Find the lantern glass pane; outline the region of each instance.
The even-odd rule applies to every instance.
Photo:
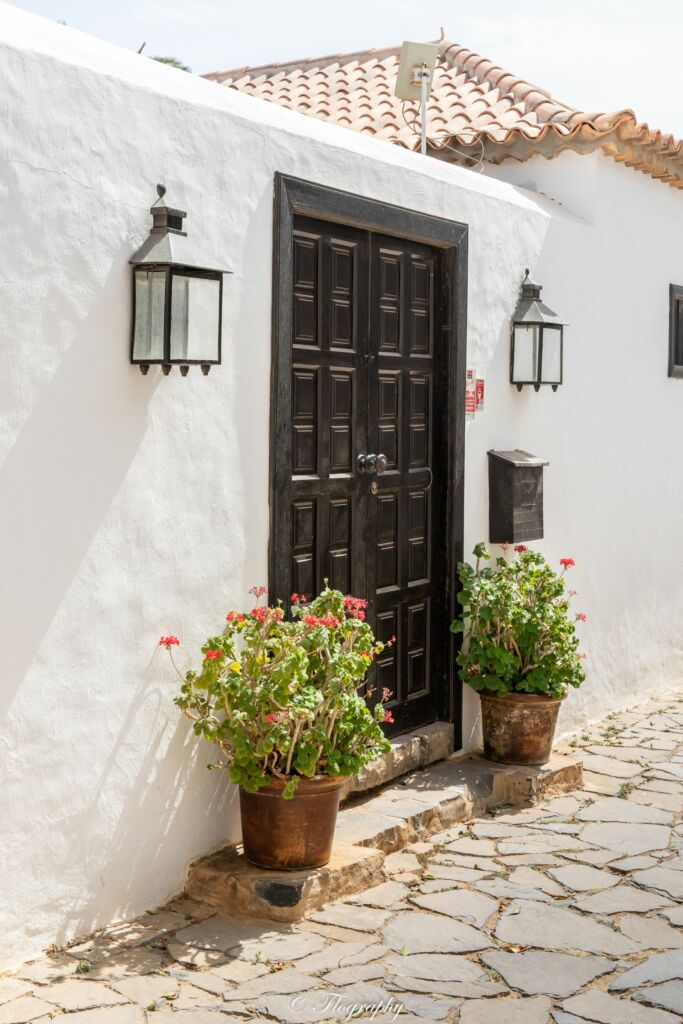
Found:
[[[134,361],[162,361],[164,353],[164,319],[166,275],[164,271],[135,270],[135,315],[133,357]]]
[[[560,384],[562,380],[562,327],[546,325],[543,329],[543,345],[541,375],[541,382],[547,384]]]
[[[172,280],[171,328],[170,355],[172,361],[217,362],[219,357],[220,280],[174,273]]]
[[[533,383],[537,381],[538,373],[539,330],[538,325],[516,324],[514,328],[514,350],[512,376],[513,383]]]

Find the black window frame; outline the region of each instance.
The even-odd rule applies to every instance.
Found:
[[[670,284],[669,293],[670,300],[669,307],[669,359],[668,376],[676,378],[683,378],[683,285]]]

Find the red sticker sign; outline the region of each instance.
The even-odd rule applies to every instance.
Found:
[[[467,419],[473,419],[476,411],[476,372],[472,369],[467,369],[466,374],[465,407],[465,414]]]

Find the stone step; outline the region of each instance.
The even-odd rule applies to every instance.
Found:
[[[391,740],[391,750],[364,768],[356,775],[348,778],[342,792],[342,803],[355,794],[371,791],[409,773],[426,767],[447,758],[453,753],[454,737],[454,728],[453,723],[439,721],[410,732],[401,734]]]
[[[234,914],[283,921],[295,921],[333,899],[371,887],[385,880],[383,872],[384,853],[380,849],[335,842],[330,862],[324,868],[289,872],[258,868],[246,860],[240,847],[228,848],[191,865],[186,892],[193,898]]]
[[[185,893],[226,913],[287,922],[295,922],[329,901],[366,889],[385,880],[383,865],[385,856],[409,844],[503,805],[529,805],[546,797],[582,787],[582,766],[579,758],[555,755],[547,765],[537,768],[493,764],[480,758],[454,756],[407,775],[369,795],[353,797],[339,812],[332,860],[322,869],[292,872],[277,872],[257,868],[245,860],[240,846],[228,848],[198,860],[189,867]]]

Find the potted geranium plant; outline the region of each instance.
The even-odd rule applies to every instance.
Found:
[[[519,543],[511,560],[499,556],[493,567],[482,564],[491,558],[483,543],[473,549],[477,564],[459,563],[458,572],[462,588],[458,596],[463,616],[452,623],[451,631],[463,634],[464,643],[457,657],[461,679],[479,693],[481,699],[484,754],[488,759],[518,764],[544,764],[550,757],[559,708],[570,687],[578,687],[585,680],[575,623],[586,619],[585,614],[570,612],[570,601],[575,592],[566,588],[565,575],[575,562],[570,558],[560,559],[560,572],[552,568],[540,554]]]
[[[393,721],[385,705],[391,693],[385,690],[371,708],[358,689],[374,657],[387,646],[376,641],[365,616],[366,602],[327,587],[308,604],[304,595],[292,595],[292,619],[286,620],[281,604],[270,606],[260,601],[267,591],[262,587],[252,588],[257,603],[249,612],[229,611],[223,632],[210,637],[202,647],[203,660],[200,672],[187,671],[176,703],[194,721],[194,732],[217,745],[225,759],[219,765],[239,787],[244,852],[247,859],[260,866],[283,870],[319,867],[329,860],[343,780],[390,748],[380,723]],[[176,637],[162,637],[159,643],[171,653]]]

